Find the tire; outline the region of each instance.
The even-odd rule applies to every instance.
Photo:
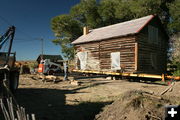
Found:
[[[17,72],[12,72],[10,75],[10,89],[13,93],[18,89],[19,81],[19,73]]]
[[[48,75],[53,75],[54,73],[53,69],[52,71],[51,69],[48,73]]]

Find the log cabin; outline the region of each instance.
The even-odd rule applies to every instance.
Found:
[[[75,48],[75,64],[76,70],[102,71],[132,73],[158,74],[166,73],[168,39],[169,38],[158,16],[154,15],[150,15],[144,17],[124,22],[95,29],[90,30],[86,27],[83,28],[83,35],[78,38],[72,42]]]

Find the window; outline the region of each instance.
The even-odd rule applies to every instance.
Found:
[[[85,70],[86,69],[87,61],[87,54],[88,56],[87,52],[79,52],[78,51],[77,56],[80,62],[80,68],[81,70]]]
[[[150,25],[148,27],[148,41],[151,43],[158,44],[158,28],[155,27]]]
[[[121,69],[120,66],[120,52],[112,52],[111,55],[111,69],[114,70],[120,70]]]

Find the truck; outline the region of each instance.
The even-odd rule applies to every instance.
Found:
[[[6,32],[5,33],[5,34],[0,37],[0,96],[4,95],[6,89],[7,92],[7,89],[12,92],[15,92],[17,90],[19,82],[19,69],[15,66],[16,58],[16,53],[11,52],[12,46],[13,41],[15,32],[15,28],[14,26],[10,26]],[[2,48],[6,48],[8,50],[4,51],[4,50],[6,50]]]

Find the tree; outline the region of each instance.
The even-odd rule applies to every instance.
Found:
[[[101,18],[98,12],[98,5],[96,1],[97,0],[80,0],[82,1],[78,4],[72,7],[70,11],[70,15],[81,23],[82,26],[89,26],[91,28],[95,28],[101,26]]]
[[[125,21],[141,17],[152,14],[156,14],[159,15],[164,24],[165,28],[167,28],[167,24],[169,21],[169,10],[167,6],[167,3],[169,3],[173,1],[174,0],[101,0],[100,3],[99,8],[98,6],[100,16],[102,17],[103,25],[108,25]]]
[[[53,40],[53,43],[58,44],[60,45],[63,53],[64,53],[64,57],[71,59],[74,57],[74,49],[72,45],[71,44],[72,41],[76,39],[81,35],[82,35],[82,28],[83,26],[87,26],[91,28],[95,28],[98,26],[100,26],[101,20],[99,14],[97,10],[98,6],[96,2],[96,0],[80,0],[82,1],[78,4],[72,7],[70,11],[70,14],[67,14],[54,17],[51,21],[51,27],[57,39]]]
[[[116,13],[116,16],[120,21],[121,22],[129,20],[135,18],[134,12],[130,7],[133,1],[131,0],[126,1],[120,0],[115,0],[118,2],[116,3],[117,5],[115,9],[116,9],[115,15]]]
[[[137,18],[148,15],[152,14],[156,14],[160,15],[162,11],[161,7],[160,9],[161,1],[162,0],[154,0],[156,1],[152,0],[140,0],[136,1],[131,1],[130,5],[131,4],[130,6],[129,6],[131,10],[135,16],[133,17]]]
[[[180,5],[180,1],[178,0],[174,0],[171,4],[167,4],[169,5],[168,7],[171,18],[170,16],[170,23],[168,24],[168,28],[170,32],[171,36],[172,44],[172,50],[173,48],[172,57],[173,58],[172,61],[173,65],[177,66],[176,72],[175,70],[173,74],[175,76],[180,76],[180,9],[179,11]]]
[[[75,20],[69,15],[62,15],[54,17],[51,21],[51,27],[54,33],[55,33],[56,39],[52,41],[56,44],[57,44],[61,45],[62,51],[62,52],[66,58],[72,59],[73,57],[73,50],[74,52],[72,45],[70,43],[75,39],[79,37],[82,33],[82,32],[79,22]]]
[[[172,37],[174,45],[173,43],[173,58],[175,62],[180,62],[180,32],[178,33]]]
[[[115,0],[101,0],[100,4],[98,8],[98,12],[101,18],[102,23],[100,24],[103,26],[114,24],[118,22],[119,20],[116,16],[116,9],[117,1]]]
[[[169,30],[172,32],[170,33],[175,33],[180,32],[180,8],[179,10],[180,6],[180,1],[179,0],[175,0],[173,3],[169,4],[168,8],[169,7],[170,14],[171,16],[171,20],[169,26]]]
[[[174,35],[173,36],[171,39],[173,41],[172,52],[172,59],[173,57],[172,61],[172,65],[176,66],[176,71],[174,71],[173,75],[176,76],[180,76],[180,32]]]
[[[81,0],[78,4],[72,7],[70,11],[70,14],[65,15],[61,15],[53,18],[51,21],[51,27],[57,39],[53,40],[54,43],[57,44],[61,45],[62,51],[67,58],[73,58],[74,53],[73,52],[73,47],[70,43],[77,38],[82,35],[82,27],[87,26],[92,29],[122,22],[136,18],[137,18],[152,14],[156,14],[159,15],[162,21],[165,28],[168,26],[168,30],[179,31],[180,29],[180,11],[177,10],[177,8],[180,8],[180,4],[179,0],[99,0]],[[169,23],[171,19],[171,23],[169,26]]]

